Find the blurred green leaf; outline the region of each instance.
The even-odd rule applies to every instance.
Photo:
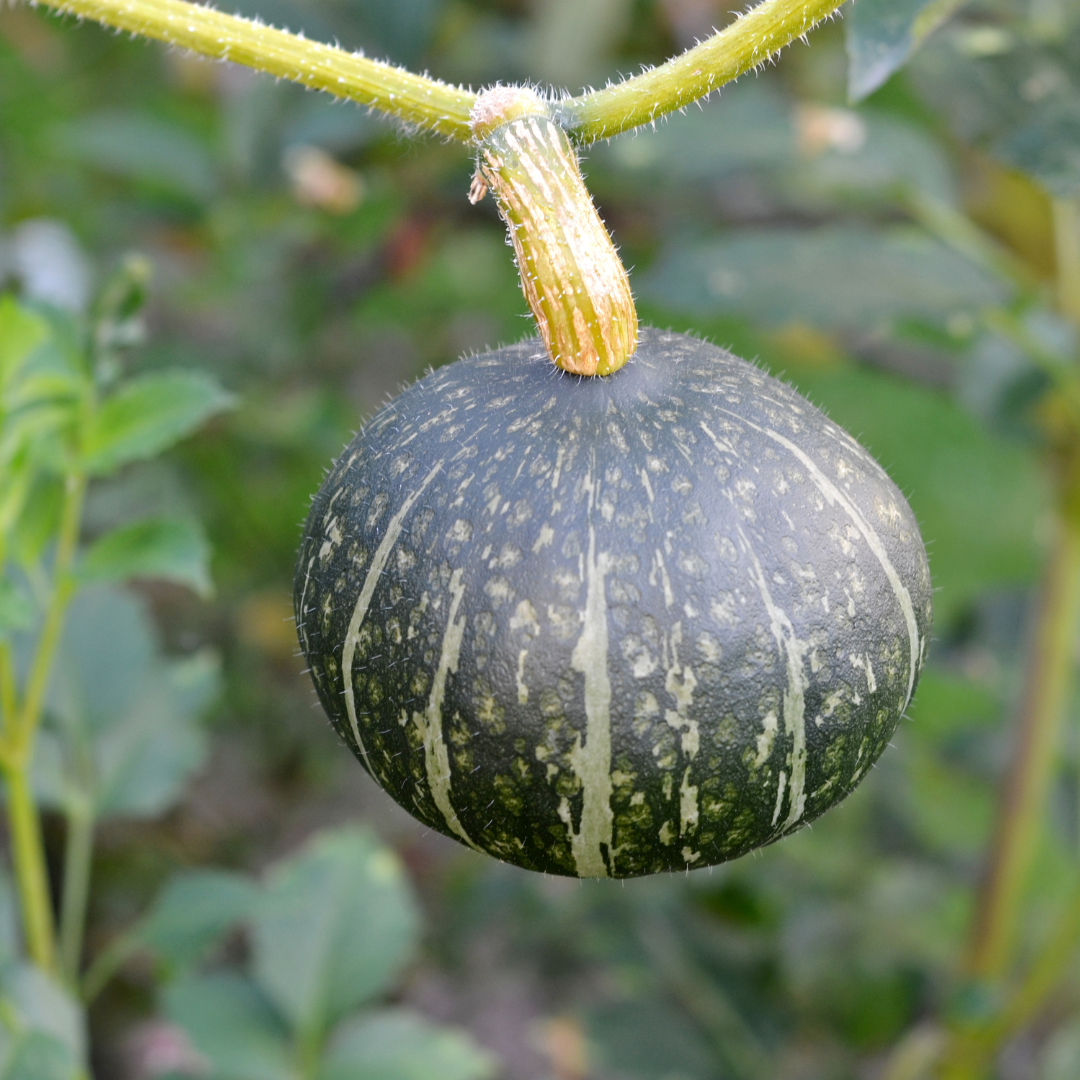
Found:
[[[0,994],[18,1029],[46,1036],[50,1040],[20,1047],[18,1041],[13,1048],[14,1065],[21,1061],[27,1077],[71,1076],[73,1063],[83,1063],[86,1052],[85,1018],[79,1005],[61,985],[32,964],[24,963],[7,968],[0,977]],[[60,1067],[65,1060],[69,1070],[58,1074],[48,1071],[34,1072],[34,1067],[44,1070]]]
[[[608,1071],[633,1080],[718,1080],[719,1072],[714,1051],[683,1013],[657,1000],[641,999],[613,1002],[591,1009],[588,1020],[588,1036],[599,1063]]]
[[[987,727],[998,720],[1002,706],[997,696],[984,686],[933,667],[928,667],[921,674],[917,693],[908,709],[908,715],[915,726],[910,730],[918,740],[939,744],[956,734]]]
[[[349,827],[321,834],[297,856],[274,867],[254,922],[254,971],[256,979],[293,1026],[304,1037],[323,1032],[365,1000],[388,988],[414,953],[419,929],[418,908],[399,862],[367,832]]]
[[[173,371],[144,376],[129,382],[104,401],[94,417],[83,448],[84,467],[93,474],[106,474],[128,462],[149,457],[167,448],[199,427],[206,419],[231,407],[235,400],[211,376],[195,371]]]
[[[976,860],[989,838],[994,817],[995,793],[993,785],[945,763],[932,753],[914,743],[908,749],[906,767],[911,787],[910,815],[915,831],[929,850]]]
[[[849,61],[848,94],[851,101],[859,101],[881,86],[891,75],[903,65],[918,46],[963,4],[966,0],[860,0],[847,13],[844,21]]]
[[[1038,1080],[1074,1080],[1080,1073],[1080,1023],[1073,1022],[1066,1024],[1052,1035],[1046,1044],[1041,1059]]]
[[[595,149],[599,160],[640,176],[683,183],[695,181],[719,181],[731,173],[744,170],[760,170],[789,164],[797,158],[796,132],[790,105],[776,92],[752,82],[726,88],[720,100],[705,107],[667,117],[655,131],[626,133]]]
[[[120,178],[136,181],[200,202],[211,198],[217,187],[214,165],[203,142],[187,131],[142,112],[131,110],[116,110],[81,116],[78,121],[60,126],[55,135],[56,146],[65,156]]]
[[[180,968],[195,964],[233,927],[250,916],[258,902],[259,888],[253,880],[241,874],[212,870],[198,870],[179,874],[170,879],[157,898],[152,909],[133,934],[137,943],[150,949],[167,964]]]
[[[0,298],[0,395],[5,395],[11,383],[19,373],[21,367],[33,351],[49,337],[49,326],[42,317],[20,306],[10,294],[2,294]]]
[[[1059,198],[1070,198],[1080,194],[1080,91],[1066,100],[1053,102],[1047,107],[1036,111],[1028,121],[1014,129],[996,144],[996,153],[1004,162],[1030,175],[1052,195]]]
[[[158,518],[132,523],[118,528],[98,539],[85,554],[79,569],[80,579],[88,583],[119,582],[135,577],[155,578],[186,586],[205,599],[213,593],[209,570],[210,548],[202,528],[196,520]]]
[[[643,276],[638,287],[643,295],[674,310],[712,316],[737,313],[775,326],[795,322],[826,328],[883,328],[907,318],[943,324],[951,316],[1001,302],[1007,295],[1006,287],[942,244],[915,230],[883,232],[838,224],[807,231],[782,228],[746,230],[711,240],[670,244],[656,266]]]
[[[4,1052],[3,1064],[0,1070],[1,1080],[76,1080],[85,1075],[79,1063],[73,1056],[68,1046],[58,1038],[38,1030],[22,1030],[12,1037]]]
[[[436,1025],[407,1010],[388,1010],[369,1014],[346,1022],[335,1033],[316,1074],[317,1080],[433,1080],[486,1080],[498,1071],[497,1063],[491,1054],[481,1049],[465,1032]]]
[[[950,206],[958,203],[957,186],[948,157],[940,143],[914,124],[891,116],[867,111],[827,109],[806,105],[799,121],[804,130],[808,153],[785,172],[787,196],[796,204],[819,203],[823,200],[853,202],[859,205],[902,201],[909,191],[916,190]],[[812,147],[815,140],[826,144],[819,149]]]
[[[174,803],[187,779],[205,758],[206,738],[198,718],[218,690],[218,661],[206,651],[181,660],[166,661],[156,653],[153,632],[143,606],[133,595],[98,587],[81,592],[71,607],[49,693],[50,726],[41,733],[35,764],[35,784],[41,801],[62,807],[73,792],[90,801],[98,816],[156,816]]]
[[[15,581],[5,578],[0,578],[0,640],[15,630],[23,629],[32,622],[36,610],[31,599]]]
[[[163,993],[165,1011],[169,1019],[184,1029],[195,1048],[211,1065],[210,1080],[295,1080],[292,1057],[284,1028],[269,1002],[249,980],[237,974],[216,974],[205,976],[188,976],[170,984]]]

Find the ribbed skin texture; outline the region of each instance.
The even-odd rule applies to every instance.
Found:
[[[537,340],[457,362],[422,379],[376,415],[340,457],[314,501],[298,558],[295,598],[300,639],[325,711],[372,776],[408,811],[434,829],[522,867],[563,875],[626,877],[720,863],[775,840],[817,817],[853,789],[885,747],[915,688],[931,629],[931,587],[925,552],[914,518],[901,493],[860,445],[787,386],[718,348],[682,335],[646,329],[632,361],[608,379],[578,379],[554,369]]]

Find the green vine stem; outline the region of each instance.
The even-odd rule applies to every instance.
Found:
[[[38,0],[45,6],[214,58],[230,61],[365,104],[420,128],[466,142],[471,140],[470,113],[477,95],[344,50],[182,0]]]
[[[89,798],[70,804],[66,811],[67,831],[65,852],[59,947],[61,970],[70,987],[78,987],[91,874],[95,821]]]
[[[1058,295],[1059,310],[1080,330],[1080,198],[1054,199],[1053,204],[1054,228],[1056,243]]]
[[[1065,905],[1054,928],[1038,952],[1028,971],[999,1013],[989,1022],[955,1038],[943,1067],[946,1080],[964,1080],[982,1075],[995,1052],[1011,1037],[1033,1020],[1048,998],[1062,982],[1073,960],[1080,937],[1080,888],[1076,888]]]
[[[1002,790],[988,870],[979,899],[976,922],[967,965],[968,975],[975,980],[990,983],[999,982],[1008,967],[1022,894],[1037,844],[1071,673],[1077,621],[1080,616],[1080,514],[1073,498],[1065,498],[1049,563],[1044,576],[1035,631],[1020,708],[1018,740]]]
[[[765,0],[724,29],[679,56],[652,70],[562,103],[566,128],[574,141],[587,142],[607,138],[645,124],[707,96],[752,69],[763,64],[796,39],[804,36],[818,23],[834,14],[846,0]]]
[[[29,778],[36,732],[40,721],[48,680],[73,586],[71,569],[79,537],[86,477],[80,470],[68,473],[52,574],[51,591],[40,636],[32,659],[21,709],[5,715],[5,726],[0,744],[0,767],[4,775],[12,840],[12,854],[28,954],[35,964],[47,971],[54,970],[56,953],[54,919],[40,825]]]
[[[36,0],[44,6],[219,59],[232,61],[370,106],[413,125],[469,144],[473,139],[469,116],[478,95],[385,63],[182,0]],[[563,101],[558,111],[570,137],[582,143],[608,137],[655,120],[709,94],[765,61],[837,11],[846,0],[766,0],[696,47],[657,68],[599,90]]]

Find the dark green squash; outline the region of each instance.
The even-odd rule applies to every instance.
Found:
[[[645,329],[635,357],[612,377],[581,379],[558,372],[535,340],[457,362],[425,377],[377,414],[342,454],[313,502],[298,560],[294,599],[300,638],[324,709],[370,774],[408,811],[434,829],[522,867],[564,875],[625,877],[716,864],[773,841],[817,817],[854,788],[886,746],[914,691],[931,628],[931,585],[918,525],[900,492],[863,448],[792,389],[718,348],[686,336]]]

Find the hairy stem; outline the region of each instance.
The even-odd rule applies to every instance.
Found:
[[[35,0],[47,7],[191,50],[210,57],[231,61],[368,105],[408,123],[465,142],[471,142],[470,115],[477,95],[384,63],[181,0]],[[575,141],[588,142],[620,133],[690,104],[762,63],[840,8],[844,0],[767,0],[690,51],[640,75],[563,102],[556,113]]]
[[[662,65],[640,75],[563,102],[561,108],[569,135],[578,142],[590,142],[641,126],[704,97],[761,64],[823,20],[837,11],[845,0],[766,0],[702,43]]]
[[[222,60],[227,60],[370,106],[415,126],[466,142],[472,138],[468,119],[477,95],[400,68],[202,6],[177,0],[36,0],[47,7]]]
[[[60,960],[62,973],[73,988],[78,986],[91,873],[95,821],[88,801],[70,807],[67,816],[67,832],[64,871],[64,884],[60,928]]]
[[[969,975],[978,981],[997,982],[1006,973],[1020,902],[1037,843],[1072,667],[1072,655],[1080,606],[1080,517],[1066,499],[1042,587],[1036,626],[1019,713],[1018,741],[1002,790],[988,869],[979,898],[975,928],[967,965]]]

